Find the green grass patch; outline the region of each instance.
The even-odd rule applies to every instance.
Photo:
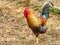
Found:
[[[22,3],[22,0],[17,0],[18,5],[19,4]]]
[[[19,41],[20,40],[25,39],[24,37],[20,36],[18,36]]]
[[[10,2],[14,2],[16,0],[9,0]]]
[[[60,14],[60,9],[58,9],[54,7],[50,7],[49,9],[52,14]]]
[[[60,9],[58,9],[54,7],[49,7],[49,10],[51,14],[60,14]],[[40,6],[34,6],[34,10],[37,11],[41,12],[42,11],[42,7]]]
[[[41,6],[34,6],[34,10],[37,11],[41,11],[42,10]]]

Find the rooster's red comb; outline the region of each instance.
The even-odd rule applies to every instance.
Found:
[[[27,17],[29,10],[29,8],[27,6],[24,10],[24,16]]]

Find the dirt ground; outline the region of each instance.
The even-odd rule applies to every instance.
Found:
[[[28,27],[25,17],[23,16],[23,10],[24,10],[25,3],[23,1],[20,4],[19,1],[16,0],[11,0],[11,1],[10,0],[0,0],[0,45],[35,45],[35,39],[36,39],[35,35],[33,33],[30,28]],[[48,26],[48,29],[46,33],[46,37],[45,38],[42,38],[42,35],[39,35],[39,44],[38,45],[60,45],[60,15],[57,14],[55,15],[50,14],[50,17],[47,19],[47,26]],[[56,6],[60,6],[59,4],[60,4],[60,0],[53,0],[55,6],[56,5]],[[30,7],[31,10],[34,13],[34,15],[39,15],[39,12],[34,10],[33,7]],[[36,3],[34,3],[34,6],[35,4],[38,5],[38,4],[40,5],[43,4],[43,2],[44,0],[43,1],[41,0],[41,1],[37,1],[38,3],[37,4]],[[40,3],[42,3],[40,4]]]

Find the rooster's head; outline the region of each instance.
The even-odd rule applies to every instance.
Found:
[[[30,10],[29,12],[29,8],[25,8],[24,11],[24,16],[27,18],[29,14]]]

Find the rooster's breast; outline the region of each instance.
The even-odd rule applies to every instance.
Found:
[[[28,20],[27,21],[28,25],[34,27],[39,26],[39,22],[36,17],[32,16],[34,15],[31,16],[32,15],[28,16]]]

